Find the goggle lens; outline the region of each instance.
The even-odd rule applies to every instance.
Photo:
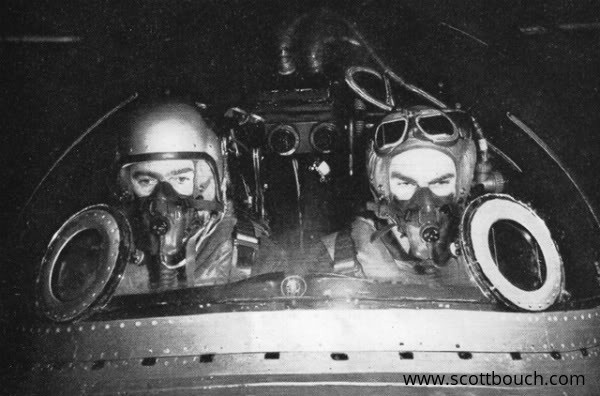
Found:
[[[434,142],[445,143],[451,142],[460,138],[460,131],[457,127],[454,121],[463,121],[461,115],[452,113],[452,115],[445,113],[436,112],[435,114],[421,114],[414,117],[409,116],[405,117],[400,117],[381,123],[377,128],[374,139],[375,147],[379,150],[386,150],[396,147],[407,139],[407,132],[409,127],[412,129],[415,125],[410,126],[409,123],[416,123],[416,127],[412,133],[418,138]]]
[[[456,129],[447,116],[437,115],[433,115],[435,116],[421,117],[417,119],[417,124],[420,130],[428,137],[432,138],[434,141],[439,139],[446,140],[454,137]]]
[[[378,128],[376,132],[375,139],[376,146],[379,148],[383,148],[388,145],[393,144],[402,140],[403,139],[407,129],[407,120],[403,119],[392,121],[385,123],[381,124]]]

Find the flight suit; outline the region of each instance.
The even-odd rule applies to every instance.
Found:
[[[186,265],[186,278],[191,280],[185,283],[187,287],[223,284],[237,281],[264,272],[266,268],[285,268],[286,254],[270,240],[265,229],[259,223],[247,218],[237,219],[230,209],[207,239],[201,243],[198,249],[198,253],[192,266]],[[145,265],[137,265],[129,263],[115,294],[128,294],[147,293],[154,289],[149,280],[149,271]],[[243,228],[244,237],[240,235]]]
[[[350,229],[323,237],[320,249],[316,252],[313,269],[320,272],[328,271],[382,281],[392,281],[399,284],[414,285],[421,285],[434,287],[457,286],[474,286],[475,284],[461,260],[452,257],[446,266],[437,267],[433,272],[423,267],[419,261],[409,257],[391,231],[374,240],[372,236],[383,225],[379,220],[366,216],[358,216],[353,222]]]

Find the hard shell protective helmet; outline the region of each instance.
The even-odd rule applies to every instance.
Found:
[[[454,202],[460,204],[464,202],[470,191],[477,159],[477,151],[473,135],[473,126],[471,117],[462,111],[456,110],[442,110],[426,107],[417,107],[392,113],[386,116],[378,126],[367,153],[367,172],[372,193],[377,204],[391,201],[390,180],[389,169],[392,158],[406,151],[418,148],[428,148],[437,150],[449,156],[455,164],[457,175],[456,190],[454,196]]]
[[[216,195],[215,200],[222,204],[226,204],[226,190],[229,177],[227,172],[225,143],[219,138],[207,123],[195,105],[182,101],[170,99],[156,102],[150,102],[139,104],[131,113],[125,132],[120,136],[117,156],[120,167],[119,179],[122,187],[131,192],[131,188],[128,184],[127,166],[131,164],[146,161],[167,160],[192,160],[196,166],[195,170],[196,176],[200,171],[198,164],[208,165],[213,173],[215,183]],[[197,198],[201,192],[195,183],[192,198]]]

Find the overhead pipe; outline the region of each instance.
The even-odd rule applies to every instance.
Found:
[[[309,15],[309,13],[305,13],[293,20],[294,21],[279,33],[279,44],[278,49],[279,63],[278,74],[285,76],[293,74],[298,69],[293,57],[292,50],[293,40],[297,30],[300,25]]]

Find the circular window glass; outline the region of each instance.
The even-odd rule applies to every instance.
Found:
[[[546,265],[540,248],[534,237],[521,225],[514,221],[506,220],[499,220],[490,227],[488,238],[491,252],[500,273],[510,282],[515,286],[523,290],[528,291],[538,290],[543,285],[546,280]]]
[[[63,302],[72,301],[86,295],[91,287],[97,282],[99,271],[104,261],[103,257],[107,242],[104,236],[96,229],[85,229],[72,237],[68,244],[67,243],[58,256],[52,275],[52,291],[56,298]]]
[[[57,231],[50,242],[41,263],[40,271],[36,283],[37,299],[35,303],[39,312],[51,320],[63,322],[88,315],[107,302],[118,285],[132,252],[132,242],[130,225],[122,212],[103,205],[95,205],[84,209],[70,217]]]
[[[564,286],[563,264],[560,254],[545,222],[531,207],[505,194],[487,194],[473,200],[465,210],[460,225],[460,240],[467,267],[480,287],[510,307],[531,311],[540,311],[550,307],[557,301]]]

